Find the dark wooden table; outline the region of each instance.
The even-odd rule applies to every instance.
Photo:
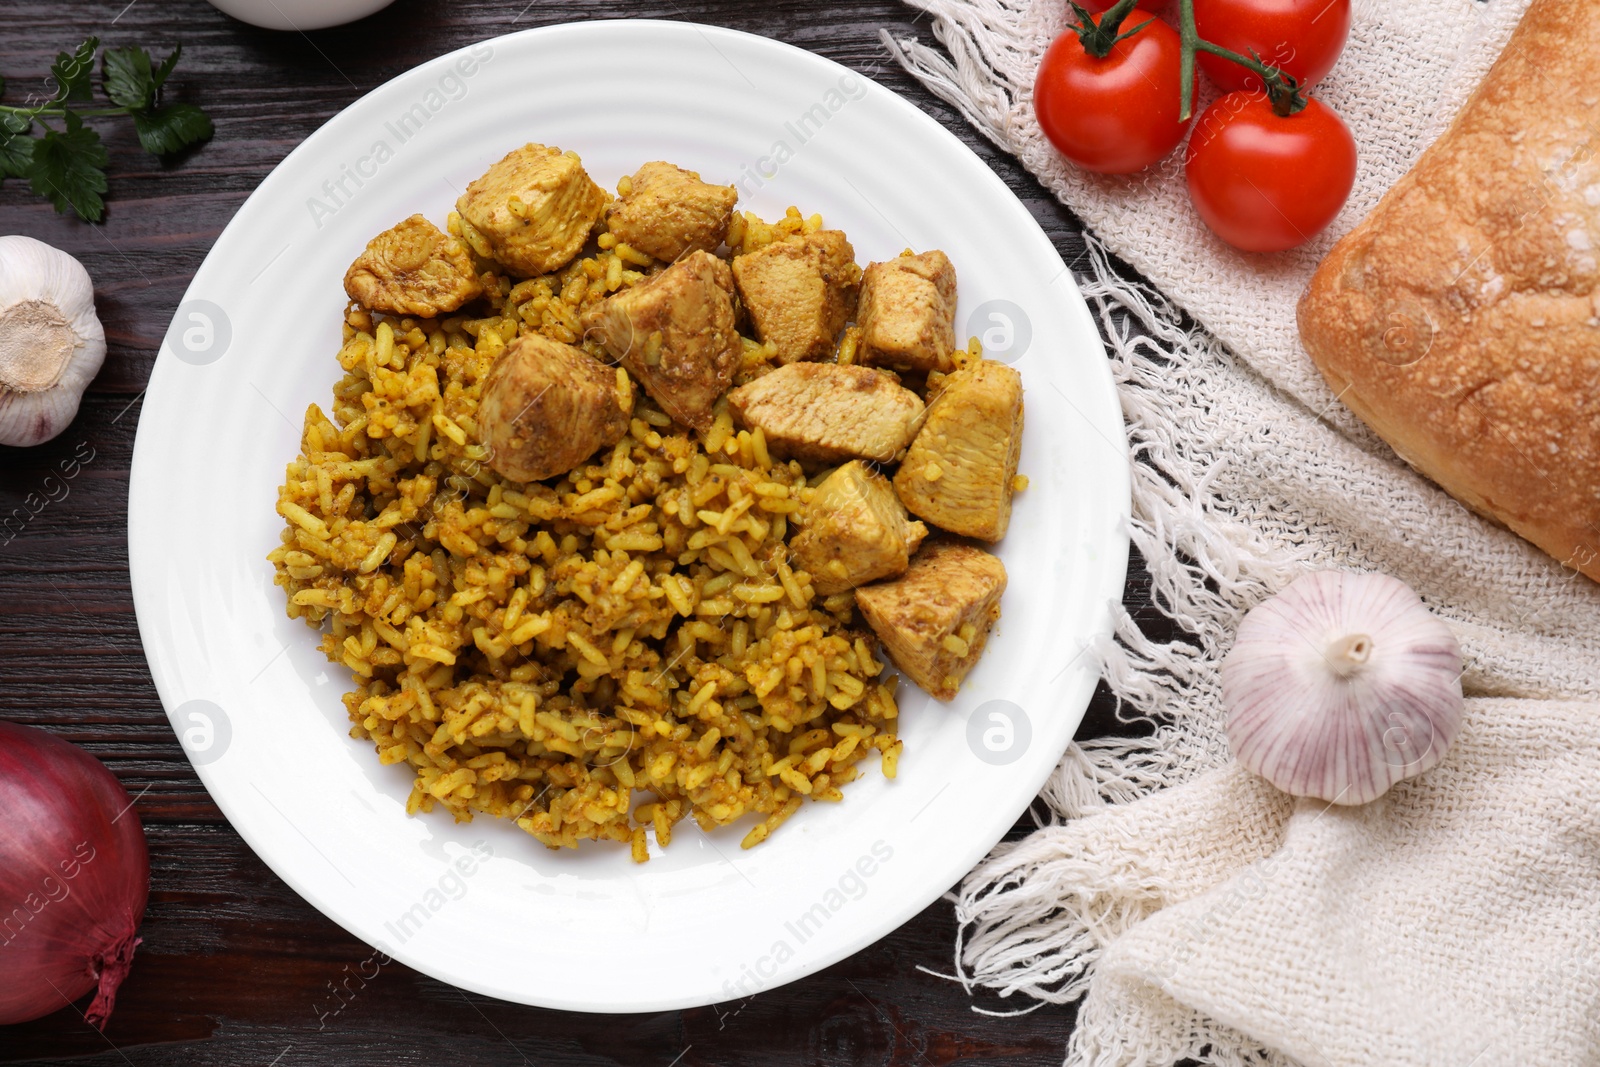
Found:
[[[892,63],[878,41],[879,27],[929,34],[894,0],[841,4],[820,0],[751,3],[746,0],[404,0],[356,25],[307,34],[266,32],[234,22],[200,0],[5,0],[0,5],[0,64],[10,103],[42,89],[52,57],[93,33],[110,45],[185,46],[172,96],[202,103],[217,121],[214,141],[167,166],[143,154],[126,122],[98,122],[111,153],[109,215],[102,227],[59,216],[15,180],[0,186],[0,233],[28,234],[77,255],[92,275],[110,353],[74,424],[53,442],[28,450],[0,448],[0,516],[11,515],[68,456],[94,453],[64,496],[31,516],[20,534],[0,536],[0,717],[47,728],[95,753],[125,784],[147,829],[153,870],[144,946],[103,1036],[70,1007],[33,1023],[0,1029],[0,1062],[246,1065],[395,1064],[679,1065],[841,1065],[1052,1064],[1058,1062],[1074,1014],[1054,1006],[1004,1020],[970,1010],[1024,1006],[980,997],[918,968],[950,971],[954,926],[950,906],[939,902],[881,942],[815,976],[746,1000],[699,1009],[620,1017],[566,1013],[516,1006],[463,992],[393,964],[335,1018],[318,1022],[332,987],[371,952],[299,898],[267,869],[224,820],[188,764],[159,704],[142,654],[130,593],[125,529],[126,493],[139,403],[166,327],[194,271],[243,200],[295,145],[356,98],[414,65],[474,41],[536,25],[616,16],[686,19],[757,32],[815,51],[879,80],[929,112],[979,152],[1025,202],[1075,270],[1083,264],[1079,223],[1011,159],[993,149]],[[1080,737],[1119,729],[1105,692],[1100,693]],[[1143,575],[1136,561],[1126,599],[1151,614]]]

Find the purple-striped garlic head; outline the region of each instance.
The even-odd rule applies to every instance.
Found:
[[[1384,574],[1329,571],[1308,573],[1248,612],[1221,667],[1221,688],[1227,715],[1226,732],[1236,760],[1287,793],[1350,806],[1372,801],[1400,781],[1436,766],[1455,739],[1462,721],[1461,652],[1454,634],[1405,583]]]

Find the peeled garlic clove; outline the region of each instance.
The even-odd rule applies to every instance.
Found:
[[[0,236],[0,445],[28,446],[46,441],[60,433],[75,417],[83,392],[103,364],[106,348],[104,331],[96,315],[90,277],[76,258],[26,236]]]
[[[1436,766],[1457,736],[1462,718],[1461,652],[1453,633],[1405,583],[1386,575],[1325,571],[1303,576],[1247,614],[1221,667],[1222,698],[1228,710],[1227,733],[1236,760],[1287,793],[1342,804],[1362,804],[1380,796],[1395,783]]]

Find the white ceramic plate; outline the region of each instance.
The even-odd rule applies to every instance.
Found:
[[[772,40],[677,22],[572,24],[509,35],[427,63],[363,97],[299,146],[244,204],[198,272],[158,357],[141,414],[130,489],[130,562],[141,636],[160,696],[203,781],[234,826],[278,876],[357,938],[438,979],[510,1001],[589,1011],[648,1011],[724,1001],[799,978],[870,944],[924,909],[977,862],[1028,805],[1078,726],[1097,676],[1085,646],[1109,630],[1110,607],[1123,590],[1129,493],[1120,414],[1098,335],[1070,273],[1024,207],[971,151],[914,106],[841,66]],[[308,403],[327,403],[337,371],[343,270],[371,236],[416,211],[441,223],[464,185],[510,149],[532,139],[579,151],[595,179],[608,186],[646,160],[663,158],[740,186],[744,205],[772,219],[793,203],[849,233],[862,263],[914,249],[944,248],[960,273],[959,329],[982,335],[1025,376],[1027,423],[1021,468],[1030,478],[999,551],[1011,575],[998,634],[957,700],[946,706],[904,687],[900,779],[886,782],[873,759],[839,805],[807,804],[764,845],[742,853],[743,825],[708,836],[686,822],[669,849],[641,867],[611,843],[553,854],[510,825],[404,815],[409,776],[346,735],[346,671],[326,663],[309,628],[288,618],[265,556],[279,541],[275,497]]]

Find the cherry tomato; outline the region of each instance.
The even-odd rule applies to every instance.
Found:
[[[1163,158],[1180,142],[1190,122],[1179,120],[1181,43],[1177,32],[1158,19],[1113,46],[1104,58],[1090,55],[1075,32],[1069,31],[1056,39],[1044,55],[1035,84],[1035,111],[1045,135],[1063,155],[1083,168],[1103,173],[1133,173]],[[1135,7],[1121,25],[1130,29],[1153,17],[1149,12]]]
[[[1334,221],[1354,185],[1358,154],[1352,135],[1334,112],[1313,97],[1299,114],[1280,118],[1263,95],[1240,90],[1221,97],[1203,113],[1187,148],[1186,175],[1190,199],[1207,225],[1224,240],[1242,250],[1258,252],[1281,251],[1304,243]]]
[[[1202,39],[1247,56],[1253,48],[1264,63],[1280,68],[1308,86],[1320,81],[1333,67],[1345,45],[1351,24],[1351,0],[1192,0],[1196,30]],[[1202,52],[1198,56],[1200,68],[1222,90],[1261,89],[1259,75],[1229,60]]]

